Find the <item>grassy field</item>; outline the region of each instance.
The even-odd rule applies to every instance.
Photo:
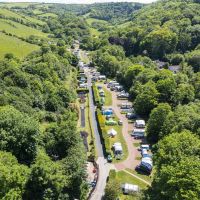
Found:
[[[92,25],[93,22],[97,22],[98,24],[98,22],[103,23],[108,25],[109,23],[107,21],[98,19],[91,18],[87,18],[86,20],[89,25]]]
[[[41,13],[43,14],[39,14],[39,16],[44,17],[51,17],[55,18],[58,17],[56,14],[52,13]]]
[[[13,3],[5,3],[1,2],[0,5],[0,7],[7,6],[5,7],[11,8],[17,6],[23,8],[25,8],[31,4],[38,4],[36,3],[31,3],[25,2],[21,3],[23,2],[16,3],[12,2]]]
[[[20,19],[26,22],[30,22],[41,25],[43,25],[47,22],[44,22],[35,18],[28,16],[23,15],[19,13],[16,13],[6,9],[0,8],[0,14],[6,17],[10,17],[18,19]]]
[[[151,184],[153,176],[152,178],[152,175],[148,176],[144,174],[138,173],[137,171],[129,169],[126,169],[126,171],[128,171],[133,174],[137,176],[150,183]]]
[[[105,125],[105,130],[108,131],[113,128],[116,132],[117,130],[117,135],[114,137],[109,137],[110,143],[110,149],[111,149],[113,144],[117,142],[120,142],[122,145],[123,151],[123,155],[121,159],[122,160],[118,160],[114,158],[114,154],[112,150],[112,152],[113,162],[116,163],[120,162],[124,160],[126,160],[126,159],[128,156],[128,151],[126,143],[123,136],[122,130],[122,126],[117,125],[113,126],[109,126]],[[119,120],[115,115],[113,119],[114,121],[118,121]]]
[[[112,106],[112,96],[111,92],[107,89],[105,85],[101,83],[102,84],[97,84],[99,83],[95,84],[98,86],[99,85],[103,87],[103,90],[105,94],[105,104],[103,105],[108,106]]]
[[[30,44],[22,41],[14,37],[8,36],[2,33],[0,33],[0,59],[2,59],[6,53],[12,53],[17,57],[21,59],[22,58],[23,58],[29,54],[33,51],[38,50],[39,48],[39,46]]]
[[[0,19],[0,29],[1,31],[5,30],[8,33],[12,33],[10,34],[16,35],[20,37],[26,38],[30,36],[31,35],[33,35],[41,37],[46,37],[49,35],[45,33],[43,33],[43,32],[33,28],[17,23],[10,20],[8,20]]]
[[[104,86],[106,85],[103,85],[103,89],[105,94],[105,106],[112,106],[112,95],[110,91]]]
[[[133,184],[134,185],[138,185],[140,189],[144,191],[145,190],[148,188],[148,185],[144,182],[131,175],[125,171],[119,171],[117,172],[116,173],[116,177],[114,179],[118,182],[119,186],[120,186],[125,183]],[[121,190],[121,192],[119,196],[120,200],[138,200],[138,198],[136,196],[132,195],[124,195]],[[110,175],[109,180],[110,181],[112,181],[113,176],[112,178]]]

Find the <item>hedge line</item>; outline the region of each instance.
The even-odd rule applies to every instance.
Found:
[[[93,93],[95,105],[99,108],[101,108],[102,107],[100,98],[98,90],[94,82],[92,85],[92,87]]]
[[[110,143],[109,137],[105,128],[105,120],[103,115],[102,114],[100,109],[97,109],[96,116],[97,114],[97,121],[100,135],[104,149],[104,153],[105,151],[106,156],[110,154],[111,154]]]

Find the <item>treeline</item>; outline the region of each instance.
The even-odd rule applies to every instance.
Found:
[[[200,33],[200,4],[193,1],[159,1],[158,3],[147,6],[137,12],[133,13],[132,18],[132,23],[128,26],[126,28],[115,30],[109,34],[109,40],[111,44],[122,45],[127,55],[140,55],[142,54],[150,57],[154,59],[159,59],[166,60],[168,54],[182,53],[186,53],[188,51],[193,51],[198,46],[200,39],[199,37]]]
[[[112,23],[113,24],[118,24],[128,19],[129,19],[131,13],[140,9],[145,5],[138,3],[101,3],[99,4],[94,4],[90,5],[88,11],[84,13],[86,14],[89,13],[89,16],[92,18],[108,21]]]
[[[68,44],[72,44],[73,40],[76,39],[76,40],[79,39],[79,41],[82,37],[90,35],[89,27],[88,26],[84,19],[73,14],[68,13],[64,13],[66,14],[59,15],[58,19],[51,19],[47,21],[48,26],[50,30],[55,36],[57,38],[59,38],[66,42]]]
[[[36,52],[27,57],[24,61],[20,61],[8,53],[0,63],[0,128],[0,174],[1,189],[0,194],[0,199],[24,199],[28,200],[63,199],[86,199],[87,191],[85,164],[86,159],[82,142],[79,134],[76,129],[78,115],[76,107],[74,104],[76,97],[76,70],[72,67],[74,58],[71,54],[66,51],[66,47],[62,47],[53,45],[47,45],[42,47],[40,52]],[[69,86],[68,78],[71,81]]]

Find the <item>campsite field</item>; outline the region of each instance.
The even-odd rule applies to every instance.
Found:
[[[13,53],[14,55],[15,56],[21,59],[28,55],[29,54],[33,51],[38,50],[39,48],[39,46],[27,43],[28,42],[24,42],[14,37],[8,36],[2,33],[0,33],[0,59],[2,59],[6,53]]]

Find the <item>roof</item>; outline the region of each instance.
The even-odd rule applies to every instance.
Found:
[[[139,190],[139,186],[138,185],[128,184],[130,183],[125,183],[122,187],[126,190],[128,190],[134,192],[138,192]]]
[[[123,151],[122,146],[120,142],[117,142],[113,144],[114,150],[117,151],[122,151],[122,149]]]
[[[136,124],[139,125],[145,125],[145,121],[143,120],[136,120]]]
[[[153,164],[152,159],[148,157],[144,157],[146,158],[142,158],[141,162],[143,163],[147,163],[151,165]]]
[[[145,129],[140,129],[134,128],[133,132],[136,133],[136,132],[143,133],[145,132]]]
[[[122,146],[114,146],[115,151],[123,151]]]
[[[108,134],[111,135],[117,135],[117,130],[116,132],[113,128],[109,130],[108,129]]]

